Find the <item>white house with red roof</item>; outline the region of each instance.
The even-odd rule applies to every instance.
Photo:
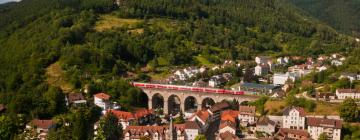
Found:
[[[107,94],[103,93],[97,93],[99,94],[95,94],[94,97],[94,104],[100,107],[104,110],[109,109],[111,105],[110,100],[111,96]]]
[[[288,107],[284,109],[283,114],[283,128],[298,129],[303,130],[301,129],[306,129],[305,126],[306,117],[306,113],[304,109],[300,107]]]
[[[201,128],[199,124],[197,122],[193,121],[186,121],[185,124],[185,139],[188,140],[195,140],[196,136],[199,135],[200,131],[201,133]]]
[[[199,110],[201,111],[197,111],[194,115],[189,118],[189,121],[195,121],[199,123],[203,126],[205,126],[207,121],[209,118],[210,117],[210,113],[206,110]]]
[[[35,119],[30,122],[30,123],[26,125],[26,129],[30,129],[32,128],[36,129],[36,133],[38,134],[38,139],[43,140],[45,140],[47,137],[49,129],[53,128],[55,125],[55,123],[51,120],[45,120]]]
[[[130,122],[134,120],[135,119],[134,115],[130,112],[121,111],[117,110],[108,110],[107,109],[106,114],[109,113],[111,113],[117,117],[118,119],[118,123],[121,124],[123,129],[125,129],[128,125],[129,127]]]
[[[255,106],[240,106],[239,109],[239,113],[238,117],[239,119],[242,124],[251,124],[255,123],[255,118],[256,110]]]
[[[318,139],[321,134],[324,133],[327,135],[328,139],[336,140],[340,140],[341,139],[341,135],[342,121],[340,120],[330,119],[322,118],[308,117],[307,120],[307,128],[311,138],[316,139],[314,140]]]

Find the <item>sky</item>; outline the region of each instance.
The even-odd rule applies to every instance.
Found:
[[[1,4],[13,1],[21,1],[19,0],[0,0],[0,4]]]

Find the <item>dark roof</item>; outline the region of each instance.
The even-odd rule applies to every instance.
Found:
[[[200,126],[194,121],[186,121],[185,124],[185,129],[200,129]]]
[[[226,109],[230,107],[230,104],[228,102],[224,101],[217,103],[212,106],[210,110],[212,113]]]
[[[243,83],[239,86],[243,87],[257,89],[262,89],[271,90],[276,88],[278,87],[271,84],[264,84],[250,83]]]
[[[288,107],[284,109],[283,114],[284,115],[289,115],[290,110],[294,109],[298,111],[301,117],[305,117],[306,113],[304,109],[300,107]]]
[[[341,129],[342,127],[342,121],[340,120],[330,119],[322,118],[308,117],[307,120],[307,125],[312,126],[322,127],[331,128]]]
[[[270,124],[274,126],[276,125],[276,123],[268,118],[269,117],[263,117],[259,118],[259,119],[257,123],[257,125],[266,125]]]
[[[336,90],[340,93],[360,93],[360,90],[356,89],[338,89]]]
[[[70,93],[72,94],[68,94],[68,99],[70,103],[76,101],[81,100],[85,100],[84,96],[80,93]]]

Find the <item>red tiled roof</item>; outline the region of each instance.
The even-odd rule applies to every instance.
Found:
[[[219,129],[222,129],[228,126],[234,129],[235,131],[236,127],[236,124],[234,122],[228,121],[221,121],[219,127]]]
[[[173,126],[175,130],[179,130],[183,132],[185,129],[185,124],[174,124]]]
[[[108,100],[112,97],[111,96],[107,94],[103,93],[97,93],[99,94],[95,94],[94,96],[101,99]]]
[[[32,125],[38,128],[47,129],[51,128],[54,124],[55,123],[51,120],[43,120],[35,119],[31,121],[30,124],[31,125]]]
[[[226,115],[221,115],[221,121],[230,121],[234,123],[236,122],[236,121],[234,117],[228,114],[224,114]]]
[[[221,140],[239,140],[239,138],[235,135],[231,133],[228,131],[227,131],[223,133],[220,133],[220,136]]]
[[[239,109],[240,114],[247,115],[251,115],[255,116],[256,110],[255,106],[240,106]]]
[[[186,121],[185,124],[185,129],[200,129],[200,126],[194,121]]]
[[[136,118],[140,118],[150,114],[153,114],[155,112],[151,109],[147,109],[143,108],[141,109],[139,109],[134,112],[134,117]]]
[[[293,109],[297,110],[299,113],[301,117],[305,117],[306,115],[306,113],[304,109],[300,107],[288,107],[284,109],[283,114],[284,115],[289,115],[289,112]]]
[[[307,120],[307,125],[312,126],[323,127],[332,128],[341,129],[342,127],[342,122],[341,120],[329,119],[322,118],[308,117]]]
[[[287,135],[288,134],[292,134],[294,135],[306,137],[310,137],[310,136],[308,132],[304,130],[298,130],[286,128],[280,128],[279,133]]]
[[[343,93],[355,93],[359,94],[360,92],[360,90],[356,89],[337,89],[337,92],[345,94]]]
[[[230,104],[228,102],[224,101],[217,103],[212,106],[210,110],[212,113],[226,109],[230,107]]]
[[[209,112],[205,110],[201,110],[197,111],[192,117],[189,118],[191,119],[197,116],[199,118],[204,122],[206,122],[206,121],[209,117]]]
[[[130,112],[121,111],[115,110],[107,110],[107,113],[111,113],[115,115],[119,120],[121,119],[127,121],[128,121],[132,119],[134,119],[134,117],[132,113]]]

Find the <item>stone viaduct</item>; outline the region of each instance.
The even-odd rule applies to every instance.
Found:
[[[200,110],[202,107],[206,107],[215,103],[220,102],[224,100],[235,100],[240,103],[246,101],[253,101],[257,99],[257,97],[246,95],[221,94],[219,93],[198,92],[190,91],[178,90],[164,89],[150,88],[140,87],[143,91],[148,97],[148,105],[150,109],[163,108],[164,113],[176,113],[180,111],[185,112]]]

